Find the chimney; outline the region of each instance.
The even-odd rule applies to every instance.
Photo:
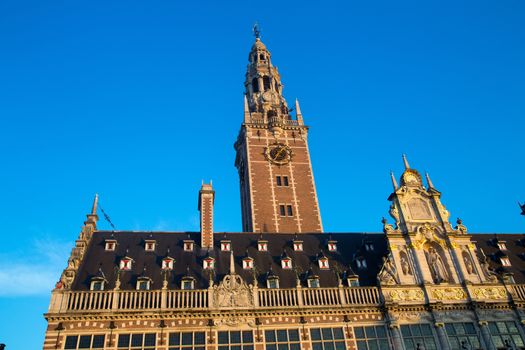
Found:
[[[212,182],[210,180],[210,184],[205,184],[203,181],[201,188],[199,192],[199,199],[198,208],[200,212],[200,222],[201,244],[201,248],[213,248],[213,211],[215,191],[214,191],[212,186]]]

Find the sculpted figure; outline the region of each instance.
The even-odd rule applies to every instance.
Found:
[[[464,255],[464,261],[466,269],[469,274],[473,274],[473,265],[470,258],[466,255]]]
[[[441,258],[434,248],[430,247],[428,250],[428,254],[427,257],[430,269],[434,279],[436,283],[445,282],[447,281],[447,275],[445,267],[443,262]]]
[[[404,275],[411,274],[411,272],[409,264],[406,257],[405,256],[401,256],[400,260],[402,271]]]

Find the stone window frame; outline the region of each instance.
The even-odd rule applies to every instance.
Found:
[[[500,257],[500,261],[502,265],[506,267],[510,267],[511,265],[510,258],[509,260],[508,256],[502,256],[504,257]]]
[[[119,265],[121,271],[128,271],[132,270],[133,263],[133,259],[128,257],[125,257],[121,259]]]
[[[293,248],[293,250],[296,251],[302,252],[304,249],[303,241],[301,240],[295,240],[292,242]]]
[[[330,252],[334,252],[337,251],[337,241],[331,241],[327,243],[327,248]]]
[[[182,278],[181,283],[181,290],[194,290],[195,288],[195,278],[194,278],[190,276],[186,276]]]
[[[174,265],[175,261],[175,259],[171,258],[164,258],[162,261],[161,269],[165,271],[173,270]]]
[[[86,349],[84,350],[93,349],[105,349],[105,334],[88,334],[90,335],[82,334],[76,335],[67,335],[64,342],[64,350],[69,350]],[[81,342],[82,339],[86,339],[89,338],[89,347],[84,347],[80,348]],[[100,342],[101,340],[101,347],[94,343],[96,339]]]
[[[318,259],[319,268],[323,270],[327,270],[330,269],[329,259],[325,257],[322,257]]]
[[[282,269],[291,270],[293,267],[293,262],[291,258],[283,258],[285,259],[281,259],[281,267]]]
[[[90,291],[103,291],[105,286],[105,282],[106,282],[103,278],[99,277],[95,277],[91,279],[90,286]]]
[[[263,241],[259,240],[257,245],[258,247],[258,251],[268,252],[268,241]]]
[[[406,324],[400,325],[400,332],[401,332],[404,344],[407,349],[416,349],[418,344],[422,345],[424,349],[432,350],[433,349],[438,349],[438,343],[432,328],[431,324],[427,323],[419,323],[415,324]]]
[[[270,289],[279,289],[280,287],[279,283],[279,279],[277,276],[273,276],[275,277],[268,278],[266,282],[267,282],[267,288]]]
[[[390,340],[387,329],[385,325],[363,325],[361,326],[354,326],[353,329],[357,349],[381,349],[385,348],[386,349],[390,348]],[[370,344],[375,344],[374,346],[370,347]],[[379,333],[378,330],[382,330]]]
[[[183,243],[183,250],[186,252],[192,252],[194,250],[195,242],[192,240],[185,240]]]
[[[489,321],[488,326],[490,334],[496,348],[505,348],[505,340],[509,340],[511,344],[518,348],[525,347],[525,340],[522,338],[518,328],[519,326],[513,321]],[[512,326],[514,329],[510,330],[509,326]],[[501,329],[504,324],[505,329]]]
[[[243,269],[248,270],[250,270],[254,268],[254,259],[252,258],[247,257],[242,259],[243,263]]]
[[[307,284],[309,288],[320,288],[320,280],[318,276],[312,276],[307,279]]]
[[[182,332],[170,332],[168,336],[168,350],[205,350],[207,344],[206,339],[206,335],[204,331],[193,331],[195,332],[187,331]],[[191,335],[191,339],[192,340],[188,339],[188,335]],[[199,338],[195,337],[198,333]]]
[[[285,347],[290,350],[301,350],[301,345],[300,328],[287,328],[285,329],[269,329],[264,331],[265,346],[265,350],[276,350]]]
[[[117,242],[116,240],[106,240],[105,243],[105,251],[114,251],[116,250]]]
[[[247,349],[251,346],[251,349],[255,349],[255,339],[253,330],[234,331],[231,330],[227,331],[217,331],[217,350],[224,350],[243,349]],[[224,335],[228,334],[227,335],[227,339],[224,339]],[[237,333],[239,337],[237,339]]]
[[[154,240],[146,240],[145,243],[144,248],[146,252],[154,252],[156,247],[156,241]]]
[[[472,349],[482,348],[482,341],[478,330],[476,326],[473,322],[448,322],[444,324],[444,328],[447,335],[448,340],[451,350],[461,350],[462,342],[466,341],[468,345],[470,345]],[[458,326],[461,325],[462,329],[458,333]],[[471,328],[471,332],[466,328]],[[470,327],[466,327],[467,324]],[[475,342],[473,341],[475,338]]]
[[[215,259],[212,257],[210,257],[203,260],[203,269],[207,270],[211,270],[215,268]]]
[[[232,246],[231,241],[229,240],[221,240],[220,243],[220,250],[223,252],[231,252]]]
[[[116,347],[117,350],[155,350],[157,343],[157,333],[145,332],[147,333],[136,332],[138,333],[124,333],[118,334],[118,337]],[[128,345],[124,345],[126,335],[128,337],[127,344]],[[142,336],[140,340],[140,345],[137,345],[137,341],[139,340],[138,336]],[[152,339],[153,339],[153,344],[149,344]]]
[[[347,349],[346,344],[346,340],[345,333],[343,327],[316,327],[309,329],[311,349],[317,349],[321,350],[330,349],[342,350]]]
[[[138,278],[136,284],[136,290],[139,291],[147,291],[151,289],[151,279],[147,278]]]

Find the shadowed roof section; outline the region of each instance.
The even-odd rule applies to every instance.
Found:
[[[131,271],[121,271],[121,289],[128,290],[135,289],[137,278],[144,275],[152,279],[151,289],[162,289],[163,279],[161,267],[162,259],[169,255],[175,259],[174,268],[168,277],[168,289],[180,289],[182,278],[188,274],[195,279],[195,289],[201,289],[209,287],[209,272],[203,269],[203,259],[209,255],[217,259],[213,277],[215,285],[230,271],[230,252],[220,251],[220,240],[230,240],[234,256],[236,273],[242,276],[247,283],[253,284],[255,274],[259,287],[266,288],[266,277],[270,269],[279,277],[280,288],[291,288],[296,286],[297,272],[301,280],[302,286],[306,286],[306,276],[309,270],[319,277],[321,287],[338,287],[337,270],[341,275],[350,268],[357,274],[361,285],[376,285],[376,277],[382,264],[382,257],[388,253],[384,234],[373,233],[300,234],[214,233],[214,249],[201,249],[200,244],[200,232],[126,232],[98,231],[93,234],[91,243],[86,252],[84,261],[71,290],[89,290],[91,279],[102,271],[108,280],[107,290],[115,287],[115,278],[120,260],[127,255],[134,260]],[[281,268],[281,257],[286,252],[292,258],[293,270],[285,270]],[[324,271],[319,268],[318,259],[323,253],[329,260],[330,268]],[[247,256],[253,257],[255,270],[243,269],[242,259]],[[114,239],[118,242],[115,251],[105,251],[105,239]],[[183,250],[183,241],[189,239],[193,240],[195,249],[190,253]],[[152,252],[145,251],[145,240],[156,240],[156,249]],[[268,241],[268,252],[258,251],[257,243],[259,239]],[[367,263],[367,268],[358,268],[355,264],[355,257],[363,257]],[[303,251],[293,251],[293,239],[303,241]],[[337,241],[337,251],[328,251],[328,240]],[[365,250],[364,242],[371,243],[373,250]]]

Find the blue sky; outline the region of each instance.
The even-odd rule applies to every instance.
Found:
[[[324,227],[329,232],[378,232],[389,205],[386,199],[391,192],[390,169],[399,176],[403,169],[400,154],[406,153],[413,168],[429,172],[453,218],[461,217],[471,232],[524,232],[525,218],[520,216],[516,201],[525,201],[523,142],[525,103],[525,34],[523,1],[399,1],[247,2],[185,1],[41,1],[7,0],[0,2],[0,146],[2,150],[0,215],[2,242],[0,246],[0,309],[10,317],[0,317],[0,341],[8,344],[7,350],[41,348],[49,292],[64,266],[95,193],[100,193],[100,203],[121,230],[198,230],[197,193],[202,179],[213,179],[216,195],[216,231],[239,231],[241,227],[238,184],[233,146],[242,118],[243,78],[253,37],[250,30],[256,20],[262,25],[262,37],[281,73],[288,102],[299,98],[306,123],[310,125],[310,146]],[[34,329],[29,340],[25,327]],[[105,230],[109,226],[101,220],[99,227]]]

